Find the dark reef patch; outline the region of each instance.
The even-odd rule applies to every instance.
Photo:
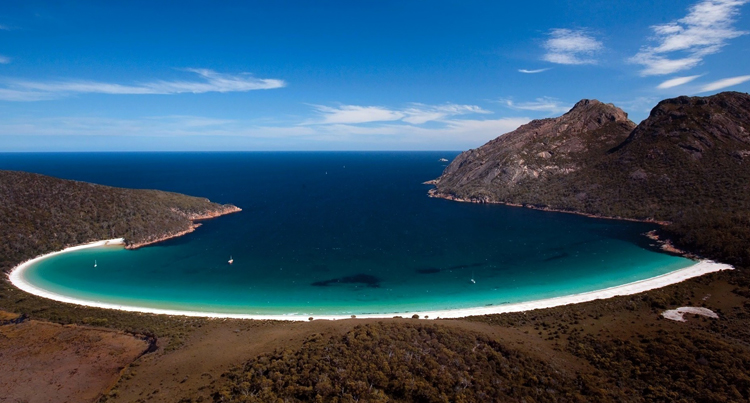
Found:
[[[357,274],[352,276],[348,276],[321,281],[313,282],[311,285],[319,287],[325,287],[333,285],[342,284],[361,284],[371,288],[380,288],[380,279],[374,276],[366,274]]]
[[[444,271],[463,270],[461,269],[474,268],[484,266],[484,263],[473,263],[467,264],[456,265],[445,268],[426,267],[420,268],[415,270],[416,273],[421,274],[436,274]]]
[[[563,253],[557,254],[547,258],[542,261],[548,262],[546,261],[551,261],[559,259],[563,259],[570,256],[570,254],[565,252]]]

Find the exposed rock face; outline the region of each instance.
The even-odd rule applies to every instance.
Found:
[[[582,100],[563,116],[547,119],[535,120],[493,140],[481,147],[461,153],[446,169],[442,176],[435,182],[437,187],[435,192],[460,198],[468,197],[486,201],[505,201],[515,195],[514,188],[525,182],[542,180],[575,172],[604,155],[606,151],[623,142],[635,126],[625,112],[611,104],[605,104],[595,100]]]
[[[672,220],[688,213],[697,215],[702,206],[727,212],[743,212],[750,203],[750,94],[726,92],[708,97],[680,97],[662,101],[653,109],[649,117],[636,127],[619,108],[596,101],[581,101],[569,112],[559,118],[534,121],[496,139],[479,148],[460,154],[436,181],[430,195],[457,200],[522,204],[608,216],[643,219]]]
[[[664,160],[666,153],[674,152],[670,160],[698,160],[709,154],[722,153],[716,157],[725,157],[729,155],[741,160],[750,154],[750,96],[740,93],[727,92],[708,97],[681,97],[661,101],[651,112],[650,116],[638,126],[620,148],[618,158],[622,161],[633,161],[644,158],[648,160]]]

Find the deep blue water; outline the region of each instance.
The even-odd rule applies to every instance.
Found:
[[[523,301],[589,291],[652,277],[690,265],[692,261],[657,252],[641,234],[655,227],[649,224],[604,220],[495,205],[478,205],[428,198],[424,181],[438,177],[446,165],[439,158],[453,159],[457,152],[320,152],[312,153],[182,153],[0,154],[0,169],[15,169],[114,186],[159,189],[206,197],[217,202],[238,204],[244,211],[208,221],[193,234],[134,251],[117,248],[98,248],[62,255],[43,261],[28,272],[27,278],[38,286],[70,296],[131,305],[192,310],[271,314],[362,314],[457,308]],[[236,260],[232,266],[226,263],[230,255]]]

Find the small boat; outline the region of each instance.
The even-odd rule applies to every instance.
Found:
[[[95,269],[97,266],[97,262],[95,259],[95,262],[93,266]]]
[[[233,264],[234,261],[231,255],[230,254],[230,259],[228,260],[228,264],[231,264],[229,265]]]
[[[442,162],[448,162],[448,159],[444,158],[440,158],[439,161]]]
[[[472,276],[470,280],[470,281],[472,284],[476,284],[476,282],[474,278],[474,274],[472,271]]]

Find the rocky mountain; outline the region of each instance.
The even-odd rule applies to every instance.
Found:
[[[712,250],[731,259],[750,259],[750,208],[750,94],[734,92],[725,92],[707,97],[680,97],[661,101],[651,112],[648,118],[635,127],[617,107],[593,101],[582,100],[569,112],[558,118],[533,121],[478,148],[460,154],[433,183],[432,196],[464,201],[508,203],[612,217],[661,220],[675,222],[669,229],[677,239],[702,251]]]
[[[628,136],[635,126],[625,112],[611,104],[605,104],[595,100],[582,100],[563,116],[533,121],[493,140],[479,148],[463,152],[447,167],[443,175],[433,183],[437,186],[434,195],[450,196],[484,202],[517,202],[528,186],[535,187],[540,183],[576,172],[596,162],[606,155],[606,151],[622,143]]]

